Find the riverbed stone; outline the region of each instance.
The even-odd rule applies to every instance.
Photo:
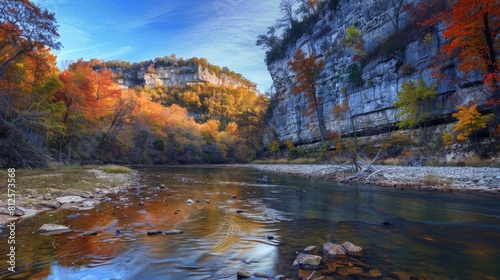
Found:
[[[396,271],[398,272],[392,272],[388,275],[394,279],[399,280],[411,280],[412,278],[412,276],[408,273],[400,271]]]
[[[58,208],[62,205],[59,202],[55,201],[41,201],[40,204],[41,205],[45,207],[46,207],[54,209]]]
[[[38,232],[43,233],[48,233],[52,234],[59,233],[71,232],[72,231],[69,227],[61,225],[55,224],[44,224],[39,228]]]
[[[382,276],[382,274],[380,270],[378,269],[372,269],[367,272],[360,275],[360,276],[370,278],[378,278]]]
[[[89,191],[73,190],[66,190],[61,192],[61,196],[79,196],[83,198],[92,198],[94,197],[93,193]]]
[[[310,254],[317,254],[317,246],[310,246],[306,247],[303,251],[303,253]]]
[[[13,216],[21,216],[25,213],[20,208],[16,206],[14,212],[13,211]],[[0,207],[0,214],[9,215],[11,214],[11,211],[8,210],[7,207]]]
[[[324,279],[324,273],[318,270],[309,270],[299,269],[298,275],[299,279]]]
[[[293,264],[294,269],[295,268],[301,268],[307,270],[314,270],[318,269],[321,262],[321,257],[316,255],[301,253],[296,258]]]
[[[345,269],[342,269],[337,271],[338,274],[344,277],[346,277],[354,275],[360,275],[364,273],[363,269],[361,267],[357,267],[353,266],[355,267],[349,267]]]
[[[244,279],[252,277],[252,274],[246,271],[238,271],[237,274],[237,279]]]
[[[97,200],[86,200],[82,203],[83,205],[83,207],[94,207],[100,204],[101,203]]]
[[[349,255],[363,256],[362,255],[362,248],[353,244],[354,243],[349,242],[345,242],[341,244],[341,245]]]
[[[323,250],[324,254],[330,257],[337,258],[341,258],[346,257],[346,253],[347,253],[344,247],[338,244],[335,244],[330,242],[326,242],[323,246]]]
[[[64,196],[56,198],[56,201],[62,204],[77,203],[79,203],[85,201],[85,199],[79,196]]]

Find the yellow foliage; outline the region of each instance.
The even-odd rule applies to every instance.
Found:
[[[214,140],[218,142],[219,140],[219,128],[220,124],[219,121],[215,120],[210,120],[204,124],[200,126],[200,131],[202,135],[205,140]]]
[[[270,145],[270,152],[273,153],[277,153],[279,150],[279,145],[278,141],[274,140],[276,141],[273,141]]]
[[[295,148],[295,147],[292,141],[289,140],[285,142],[285,146],[286,145],[288,150],[294,150]]]
[[[457,140],[462,141],[467,141],[472,133],[481,129],[486,128],[488,120],[493,116],[491,114],[487,115],[483,115],[477,111],[477,105],[473,105],[468,108],[465,106],[461,105],[457,107],[460,109],[457,113],[452,114],[453,117],[457,118],[458,123],[453,126],[453,132],[460,132],[457,136]]]
[[[442,135],[442,138],[444,146],[451,146],[449,145],[453,144],[453,136],[450,134],[446,132],[445,131]]]

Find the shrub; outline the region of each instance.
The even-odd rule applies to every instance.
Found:
[[[451,146],[449,145],[453,144],[453,136],[450,134],[446,132],[445,131],[442,135],[442,139],[444,147],[445,146]]]
[[[358,64],[359,63],[355,63],[353,64],[352,64],[347,68],[348,80],[351,84],[356,85],[360,85],[362,81],[362,70]]]
[[[276,141],[273,141],[270,145],[270,151],[272,154],[276,154],[279,150],[279,145],[278,141],[274,140]]]

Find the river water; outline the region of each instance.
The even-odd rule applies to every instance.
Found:
[[[16,262],[18,274],[7,272],[6,255],[2,253],[0,279],[236,279],[236,272],[240,270],[272,276],[283,274],[292,279],[297,279],[297,271],[291,267],[296,253],[311,245],[321,247],[327,241],[338,243],[349,241],[363,248],[365,255],[363,262],[381,271],[384,277],[399,272],[425,279],[500,279],[500,207],[498,195],[432,192],[358,185],[343,185],[307,178],[268,174],[274,181],[268,184],[256,183],[265,173],[244,168],[192,167],[138,167],[141,178],[141,187],[114,196],[94,209],[86,211],[52,211],[18,223],[16,231]],[[50,236],[37,233],[37,229],[44,223],[55,223],[70,226],[74,231],[70,233]],[[166,231],[176,229],[184,233],[173,235],[146,235],[151,231]],[[97,231],[96,236],[81,236],[85,231]],[[2,229],[0,239],[7,240],[7,229]],[[1,252],[7,252],[7,242],[1,242]],[[349,279],[335,275],[334,279]]]

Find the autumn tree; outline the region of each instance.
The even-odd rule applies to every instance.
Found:
[[[28,0],[0,0],[0,30],[2,34],[0,46],[0,77],[2,76],[6,66],[20,56],[36,53],[37,49],[47,47],[56,50],[61,49],[61,44],[56,40],[60,37],[57,31],[58,26],[54,14],[40,8],[35,5]]]
[[[413,81],[403,82],[401,86],[401,90],[397,93],[399,100],[394,102],[394,106],[399,109],[397,116],[401,119],[399,125],[402,128],[413,128],[425,122],[428,118],[428,101],[436,96],[437,92],[434,84],[427,86],[423,79],[419,79],[417,82]]]
[[[325,138],[324,125],[322,113],[321,109],[322,105],[317,96],[316,89],[317,91],[317,79],[323,67],[323,61],[315,58],[312,54],[306,57],[300,48],[293,56],[293,60],[287,63],[296,74],[295,80],[296,80],[291,92],[295,95],[303,94],[307,100],[307,107],[303,114],[310,115],[315,114],[317,124],[319,129],[320,135],[322,142]]]
[[[451,9],[441,15],[446,22],[447,28],[442,35],[448,40],[442,47],[445,52],[450,55],[456,55],[459,60],[459,68],[461,71],[468,72],[479,70],[483,73],[484,79],[487,84],[497,86],[497,82],[500,80],[499,69],[500,29],[500,1],[454,0],[451,5]]]
[[[462,105],[458,106],[459,111],[451,115],[459,120],[453,127],[453,132],[458,132],[457,140],[462,141],[469,141],[471,134],[479,130],[486,128],[487,123],[492,116],[490,115],[483,115],[477,111],[477,103],[468,108]]]
[[[61,103],[52,103],[53,93],[60,85],[55,72],[55,57],[50,54],[50,48],[59,49],[61,45],[57,40],[59,36],[57,32],[57,25],[53,14],[39,8],[27,0],[0,0],[0,147],[2,160],[1,165],[32,167],[46,166],[46,158],[39,152],[48,148],[48,143],[54,134],[61,133],[57,115],[63,110]]]
[[[121,91],[112,78],[112,73],[104,67],[98,72],[92,69],[91,63],[81,59],[71,65],[58,76],[63,83],[63,87],[56,93],[56,100],[64,102],[66,110],[62,118],[62,122],[66,124],[68,137],[62,136],[59,145],[59,154],[62,159],[63,146],[67,145],[67,151],[68,159],[70,159],[74,140],[76,133],[80,133],[85,134],[90,137],[94,137],[97,132],[102,131],[109,125],[104,122],[115,113],[113,109],[121,96]],[[102,136],[101,141],[109,139],[107,136]]]

